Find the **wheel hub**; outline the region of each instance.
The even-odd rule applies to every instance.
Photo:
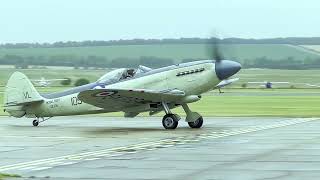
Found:
[[[167,117],[165,120],[165,124],[167,127],[171,127],[174,123],[174,121],[171,117]]]
[[[192,123],[195,125],[195,126],[199,124],[200,120],[198,118],[197,120]]]

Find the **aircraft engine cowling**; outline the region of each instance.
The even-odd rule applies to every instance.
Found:
[[[241,68],[241,64],[237,62],[228,60],[222,60],[215,63],[215,70],[217,77],[221,80],[223,80],[227,79],[237,73]]]

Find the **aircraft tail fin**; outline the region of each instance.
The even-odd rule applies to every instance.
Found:
[[[12,106],[23,105],[28,103],[37,102],[43,101],[44,99],[37,91],[31,82],[27,77],[27,76],[20,72],[14,72],[9,79],[7,83],[4,95],[4,106]]]

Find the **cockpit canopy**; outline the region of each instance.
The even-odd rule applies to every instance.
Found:
[[[98,79],[97,82],[100,84],[108,84],[117,82],[122,80],[125,79],[131,78],[139,74],[145,73],[153,69],[143,66],[140,65],[137,69],[127,68],[123,68],[117,69],[107,73]]]

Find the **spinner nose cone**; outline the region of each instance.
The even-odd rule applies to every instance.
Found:
[[[215,70],[217,77],[221,80],[227,79],[228,78],[237,73],[241,68],[241,64],[237,62],[228,60],[221,60],[223,61],[216,62],[215,65]]]

